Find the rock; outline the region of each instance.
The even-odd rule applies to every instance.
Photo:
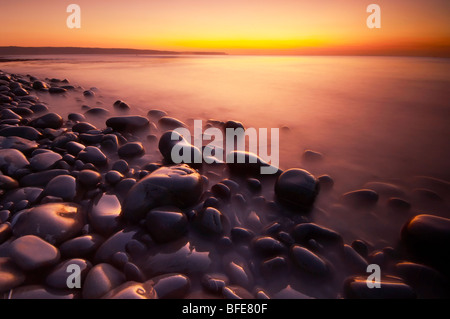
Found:
[[[180,209],[173,207],[167,207],[160,207],[153,209],[147,214],[146,219],[146,226],[150,234],[155,241],[159,243],[164,243],[179,239],[187,233],[188,222],[187,218]]]
[[[105,174],[105,180],[108,184],[113,185],[115,185],[121,181],[124,177],[121,173],[117,172],[118,171],[111,170]]]
[[[82,133],[86,133],[90,131],[97,130],[97,128],[91,124],[86,122],[78,122],[72,126],[72,131],[75,132],[82,134]]]
[[[121,210],[121,205],[118,199],[115,195],[109,195],[104,193],[95,200],[90,211],[88,215],[90,222],[95,231],[101,234],[105,235],[109,235],[119,230],[120,224],[119,218]]]
[[[123,204],[122,211],[123,216],[128,220],[136,222],[144,218],[147,212],[151,209],[159,206],[174,205],[180,208],[185,208],[196,204],[199,200],[203,190],[203,181],[199,173],[190,168],[186,165],[175,165],[177,166],[165,167],[156,170],[135,184],[127,194]]]
[[[206,207],[200,211],[197,215],[195,219],[195,223],[198,229],[203,233],[207,235],[215,236],[219,236],[223,234],[224,230],[224,225],[225,217],[218,209],[211,207]]]
[[[255,236],[254,232],[248,229],[240,227],[235,227],[233,228],[232,228],[230,233],[231,239],[235,244],[248,244],[254,237]]]
[[[138,142],[130,142],[125,144],[118,149],[118,154],[120,158],[129,158],[140,157],[144,155],[145,153],[144,147],[143,147],[142,143]]]
[[[78,297],[78,293],[73,291],[65,290],[59,290],[50,288],[40,285],[28,285],[26,286],[22,286],[14,289],[11,295],[11,299],[29,299],[27,300],[36,299],[74,299]]]
[[[150,280],[154,283],[153,286],[157,294],[159,299],[181,299],[185,297],[189,291],[190,287],[190,281],[188,277],[182,274],[170,273],[155,277]]]
[[[13,175],[18,170],[25,167],[30,164],[27,159],[21,151],[14,149],[0,149],[0,170],[7,175]]]
[[[45,90],[49,88],[49,87],[46,82],[40,81],[34,81],[32,85],[33,89],[38,90]]]
[[[227,286],[222,290],[222,294],[225,299],[254,299],[253,295],[247,290],[239,286]]]
[[[34,104],[30,106],[30,110],[34,112],[35,113],[39,113],[46,112],[48,111],[48,107],[42,104]]]
[[[117,287],[125,282],[125,278],[124,274],[112,266],[106,263],[102,263],[93,267],[89,272],[86,277],[82,290],[82,295],[84,299],[96,299],[100,298],[105,295],[113,289]]]
[[[9,190],[14,189],[19,187],[19,183],[14,179],[6,175],[0,175],[0,189],[3,190]]]
[[[448,299],[450,296],[450,290],[449,292],[450,283],[449,279],[434,269],[424,265],[408,262],[402,262],[395,265],[395,271],[401,278],[405,280],[405,283],[412,287],[417,294],[418,299],[441,299],[443,298]]]
[[[87,110],[84,114],[87,116],[104,117],[109,116],[110,112],[106,109],[99,107],[95,107],[97,108],[92,108]]]
[[[282,243],[281,243],[277,240],[271,237],[256,237],[252,242],[252,247],[256,254],[263,257],[267,258],[268,257],[273,257],[278,255],[284,252],[285,249]]]
[[[140,116],[121,116],[119,117],[115,117],[109,118],[106,122],[106,126],[110,127],[116,131],[123,132],[134,132],[142,130],[147,129],[149,125],[149,122],[147,118]]]
[[[159,119],[167,115],[168,114],[164,111],[160,110],[153,109],[155,110],[152,110],[148,111],[147,116],[151,118],[158,119]]]
[[[144,259],[140,268],[142,269],[147,276],[153,276],[170,273],[180,273],[188,275],[196,275],[204,273],[210,267],[211,263],[209,256],[209,252],[200,252],[188,243],[187,244],[174,252],[172,248],[167,251],[162,250],[162,251],[154,255],[150,255]]]
[[[118,252],[125,252],[126,250],[127,244],[133,240],[137,233],[140,229],[136,227],[130,227],[122,230],[109,237],[98,249],[96,252],[94,260],[97,262],[110,262],[113,255]]]
[[[21,87],[16,88],[18,89],[13,90],[13,93],[17,96],[25,96],[29,94],[29,92],[23,88]]]
[[[68,119],[69,121],[78,122],[83,122],[83,124],[86,120],[86,117],[82,114],[78,113],[69,113],[68,115]],[[74,131],[73,127],[72,130],[73,131]],[[87,124],[89,124],[88,122]]]
[[[38,172],[27,175],[20,179],[20,184],[23,186],[30,186],[43,187],[48,184],[51,180],[57,176],[64,175],[69,175],[69,171],[65,169],[51,169],[46,171]]]
[[[30,165],[33,170],[38,171],[42,171],[47,170],[53,167],[56,163],[62,159],[62,156],[59,154],[51,151],[43,153],[40,153],[32,157],[30,161]]]
[[[367,245],[364,241],[360,240],[355,240],[354,242],[353,240],[351,247],[359,254],[364,258],[367,258],[369,251],[369,249]]]
[[[43,267],[55,265],[60,260],[60,253],[58,249],[52,245],[38,237],[33,235],[27,235],[14,240],[10,245],[10,255],[13,261],[22,269],[26,271],[32,271]]]
[[[77,259],[70,259],[60,263],[46,276],[45,282],[48,286],[57,289],[68,289],[67,282],[68,278],[72,272],[68,271],[70,265],[77,265],[80,269],[80,282],[82,286],[84,281],[87,274],[90,270],[92,268],[92,264],[88,261],[83,259],[75,258]]]
[[[221,294],[223,289],[229,284],[229,280],[228,277],[223,274],[217,273],[218,274],[213,273],[215,274],[206,274],[202,276],[201,282],[202,286],[207,290],[213,293],[220,294]]]
[[[83,96],[87,98],[91,98],[95,97],[95,93],[91,90],[86,90],[83,92]]]
[[[366,273],[367,265],[368,267],[368,262],[352,247],[348,245],[344,245],[344,256],[347,266],[348,270],[352,270],[352,273],[357,273],[362,274]]]
[[[278,201],[287,206],[296,209],[308,209],[314,202],[319,190],[319,185],[313,175],[306,171],[301,169],[289,169],[281,174],[278,178],[275,185],[275,193]]]
[[[0,136],[8,137],[11,136],[21,137],[22,138],[34,141],[39,139],[43,136],[42,135],[39,131],[32,127],[26,126],[14,126],[10,127],[7,127],[0,130]]]
[[[153,283],[151,280],[142,284],[137,282],[131,281],[126,282],[112,290],[110,292],[103,296],[103,299],[158,299],[157,293],[153,288]]]
[[[311,150],[305,150],[303,154],[303,160],[307,161],[308,162],[319,162],[323,160],[323,155],[319,152]]]
[[[351,206],[356,208],[360,207],[364,207],[369,208],[375,206],[377,202],[379,197],[377,193],[375,191],[368,189],[362,189],[360,190],[359,190],[348,192],[343,195],[343,201],[347,204]]]
[[[174,130],[178,128],[187,128],[187,125],[181,121],[171,117],[166,116],[162,116],[158,121],[158,126],[161,130],[166,131],[170,130]]]
[[[0,118],[4,120],[7,119],[16,119],[21,120],[22,118],[21,116],[8,109],[2,109],[0,112]]]
[[[247,184],[247,185],[251,192],[255,194],[259,194],[260,193],[262,189],[262,185],[260,181],[258,179],[254,178],[249,178],[246,180]]]
[[[392,209],[400,211],[409,211],[411,207],[411,204],[407,201],[401,198],[393,197],[392,197],[388,199],[387,205]]]
[[[0,136],[0,149],[16,149],[25,154],[28,154],[38,147],[38,144],[35,142],[30,140],[15,136],[11,136],[7,137]]]
[[[224,127],[225,131],[227,129],[238,129],[240,128],[244,130],[245,129],[243,124],[240,122],[232,120],[228,120],[230,121],[225,122]]]
[[[112,170],[120,172],[122,174],[124,174],[128,172],[129,171],[129,167],[128,162],[122,159],[117,161],[112,165]]]
[[[12,223],[14,236],[18,236],[33,235],[38,236],[52,244],[56,243],[60,243],[74,236],[80,231],[84,224],[81,209],[78,205],[70,203],[49,203],[33,207],[23,211],[14,216]]]
[[[6,293],[10,290],[15,288],[21,285],[25,280],[25,275],[22,271],[10,258],[6,257],[0,257],[0,293]]]
[[[129,105],[123,101],[119,100],[117,100],[113,105],[114,109],[118,110],[119,111],[127,111],[131,109]]]
[[[263,160],[255,154],[243,151],[233,151],[226,155],[226,161],[227,165],[231,172],[238,175],[249,176],[272,175],[277,176],[281,174],[281,170],[269,164]]]
[[[107,164],[107,158],[103,152],[98,148],[94,146],[88,146],[78,154],[77,159],[78,159],[86,163],[92,163],[93,165],[97,165],[102,166]]]
[[[270,278],[273,276],[277,276],[282,277],[287,273],[288,267],[287,263],[285,258],[283,257],[277,256],[279,257],[274,257],[270,259],[264,260],[261,265],[261,272],[266,278]]]
[[[232,261],[225,265],[225,271],[230,280],[231,283],[237,284],[241,285],[246,288],[250,288],[253,284],[253,277],[247,266],[245,264]]]
[[[41,188],[31,187],[24,187],[22,188],[21,188],[10,191],[1,198],[1,203],[9,203],[7,202],[17,203],[23,200],[27,200],[28,202],[33,203],[38,199],[41,194],[43,190]]]
[[[369,189],[374,191],[380,195],[392,196],[397,197],[402,197],[406,196],[406,194],[404,190],[400,187],[396,185],[390,183],[378,182],[368,182],[362,187],[365,189]]]
[[[63,94],[67,92],[67,90],[63,88],[59,87],[52,87],[50,88],[49,89],[49,93],[52,94]]]
[[[389,277],[380,281],[380,288],[369,288],[367,284],[367,279],[366,275],[361,277],[354,277],[347,280],[344,285],[344,298],[353,299],[412,299],[416,298],[416,294],[411,287],[405,284],[398,279],[393,277]]]
[[[69,202],[73,201],[75,197],[77,192],[76,187],[76,182],[75,178],[69,175],[61,175],[52,179],[47,185],[44,189],[42,196],[49,196],[60,197],[65,201],[69,201]]]
[[[330,190],[334,185],[334,181],[332,177],[328,175],[322,175],[317,178],[317,180],[318,182],[321,190]]]
[[[129,281],[143,282],[145,281],[145,277],[140,269],[134,264],[130,262],[128,262],[124,265],[123,270],[123,271],[126,277],[126,280]]]
[[[77,155],[83,150],[87,147],[82,144],[74,141],[69,141],[65,146],[65,147],[69,154],[76,156]]]
[[[211,189],[211,190],[215,196],[216,197],[224,200],[227,201],[231,198],[231,191],[229,187],[222,183],[218,183],[214,185],[213,185]]]
[[[447,248],[450,247],[450,219],[431,215],[423,214],[416,216],[404,225],[401,234],[401,243],[414,260],[432,266],[447,275],[450,271],[450,250]]]
[[[297,266],[306,271],[312,274],[322,276],[328,274],[328,268],[325,262],[318,256],[312,252],[305,248],[297,245],[293,245],[291,249],[291,255],[294,262]]]
[[[63,123],[63,118],[57,114],[55,113],[48,113],[44,115],[38,118],[37,118],[30,122],[30,125],[36,128],[43,128],[41,129],[49,128],[58,129],[62,127]]]
[[[303,223],[295,226],[292,231],[292,235],[297,243],[305,245],[312,239],[323,245],[336,245],[340,246],[343,245],[343,240],[341,235],[334,231],[324,227],[318,225],[313,223]]]
[[[193,167],[201,165],[202,161],[202,152],[196,147],[192,145],[182,136],[178,132],[174,131],[169,131],[164,133],[161,137],[159,141],[158,147],[165,160],[170,163],[178,162],[188,164]],[[175,154],[181,158],[179,160],[175,160],[172,155],[172,151],[175,146],[174,154]]]
[[[62,255],[69,258],[80,257],[88,257],[94,253],[101,245],[104,241],[104,238],[99,235],[95,234],[89,234],[91,235],[86,235],[68,240],[61,244],[59,248]]]
[[[101,177],[100,173],[97,172],[92,170],[86,169],[80,172],[77,177],[77,180],[81,185],[89,187],[94,187],[99,183],[100,183],[102,178]]]
[[[273,295],[273,299],[312,299],[311,297],[304,294],[294,289],[289,285],[283,289],[275,294]]]

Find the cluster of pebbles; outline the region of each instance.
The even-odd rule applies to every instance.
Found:
[[[70,113],[66,119],[55,113],[39,98],[48,95],[72,95],[88,99],[95,99],[96,89],[84,90],[70,85],[67,80],[49,79],[43,81],[34,77],[0,72],[0,294],[5,298],[243,298],[437,298],[450,296],[450,219],[425,212],[415,214],[398,230],[400,239],[397,245],[375,249],[363,240],[346,243],[342,234],[310,221],[317,196],[326,196],[334,180],[326,175],[317,178],[304,169],[292,168],[267,177],[259,175],[259,168],[267,164],[258,158],[256,163],[229,164],[218,161],[212,164],[172,164],[170,150],[176,143],[190,143],[180,136],[178,142],[170,139],[171,129],[187,125],[159,110],[150,110],[147,116],[129,115],[131,107],[123,101],[114,102],[113,109],[120,115],[110,116],[109,109],[83,107],[83,113]],[[376,206],[380,196],[374,187],[344,194],[341,203],[355,207]],[[429,188],[420,190],[420,196],[439,197],[439,192],[449,192],[449,182],[427,178]],[[378,264],[382,271],[381,288],[370,289],[366,282],[368,264]],[[70,289],[67,284],[71,264],[81,268],[81,288]],[[393,196],[389,199],[390,206],[401,211],[411,210],[411,204],[404,198]],[[209,121],[207,125],[223,128],[242,126],[239,122]],[[307,150],[303,156],[309,161],[321,160],[321,154]],[[98,128],[87,121],[88,117],[103,118],[104,127]],[[247,160],[257,155],[245,153]],[[190,145],[192,153],[201,151]]]

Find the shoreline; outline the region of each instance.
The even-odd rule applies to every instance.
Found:
[[[95,89],[86,90],[63,80],[4,74],[0,72],[0,144],[2,177],[0,258],[7,267],[0,269],[13,278],[0,286],[5,295],[13,288],[12,297],[32,296],[82,298],[121,297],[127,289],[143,288],[147,298],[241,297],[250,298],[262,295],[283,298],[306,296],[321,298],[376,296],[377,291],[366,288],[359,277],[370,263],[380,264],[384,275],[400,276],[400,290],[395,290],[391,282],[383,280],[384,292],[393,297],[427,296],[418,283],[403,273],[424,271],[420,265],[409,268],[400,263],[407,261],[424,263],[435,271],[434,276],[448,279],[448,260],[436,258],[448,244],[449,224],[448,215],[439,220],[429,214],[410,220],[425,210],[431,214],[436,207],[441,209],[447,205],[450,183],[424,176],[411,191],[392,184],[367,181],[368,187],[333,198],[333,178],[327,175],[314,176],[301,169],[287,169],[277,177],[260,177],[250,165],[170,165],[170,157],[164,155],[174,144],[162,142],[164,133],[186,124],[167,115],[164,110],[150,110],[146,116],[135,115],[126,102],[118,101],[109,109],[96,106],[72,111],[66,120],[38,100],[40,95],[94,98],[100,93]],[[320,220],[336,219],[351,231],[358,221],[344,219],[346,209],[358,211],[361,219],[373,220],[373,229],[380,228],[380,244],[361,241],[346,242],[338,230],[322,227]],[[81,259],[85,273],[80,290],[68,290],[58,277],[68,260]],[[383,224],[391,219],[412,226],[422,227],[422,232],[409,234],[407,228],[398,227],[399,242],[383,242]],[[52,258],[40,260],[27,248],[34,245],[52,253]],[[235,127],[243,124],[230,120],[206,123],[208,127]],[[307,161],[320,163],[323,155],[312,150],[302,154]],[[91,283],[106,275],[108,290],[98,291]],[[36,270],[43,276],[38,281],[39,289],[30,285],[30,273]],[[184,289],[167,292],[166,287],[181,284]],[[433,253],[425,254],[416,243],[424,244]],[[450,292],[444,285],[437,296],[447,296]],[[70,216],[62,217],[62,211],[70,211]],[[317,207],[326,202],[327,211]],[[90,248],[87,252],[82,249],[87,243]],[[434,238],[436,231],[443,236]],[[386,210],[383,216],[378,215],[381,210]]]

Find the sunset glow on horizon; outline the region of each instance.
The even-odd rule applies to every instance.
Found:
[[[0,31],[0,46],[48,46],[99,47],[186,51],[218,51],[233,54],[378,54],[427,55],[450,56],[450,30],[448,18],[450,14],[450,0],[413,1],[401,0],[394,1],[378,0],[373,2],[356,0],[337,1],[333,0],[314,1],[292,0],[187,0],[153,1],[137,0],[125,2],[101,0],[95,2],[86,0],[62,1],[43,0],[39,1],[24,0],[11,2],[0,1],[0,8],[4,27]],[[71,2],[81,6],[81,29],[69,29],[66,25],[67,14],[66,9]],[[377,3],[381,8],[381,29],[368,29],[366,19],[370,14],[365,11],[370,3]]]

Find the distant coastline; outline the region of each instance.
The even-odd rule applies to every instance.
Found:
[[[74,54],[134,54],[157,55],[183,55],[187,54],[196,55],[228,55],[224,52],[186,52],[170,51],[150,50],[119,48],[96,48],[74,47],[30,47],[8,46],[0,46],[0,55],[51,55]]]

